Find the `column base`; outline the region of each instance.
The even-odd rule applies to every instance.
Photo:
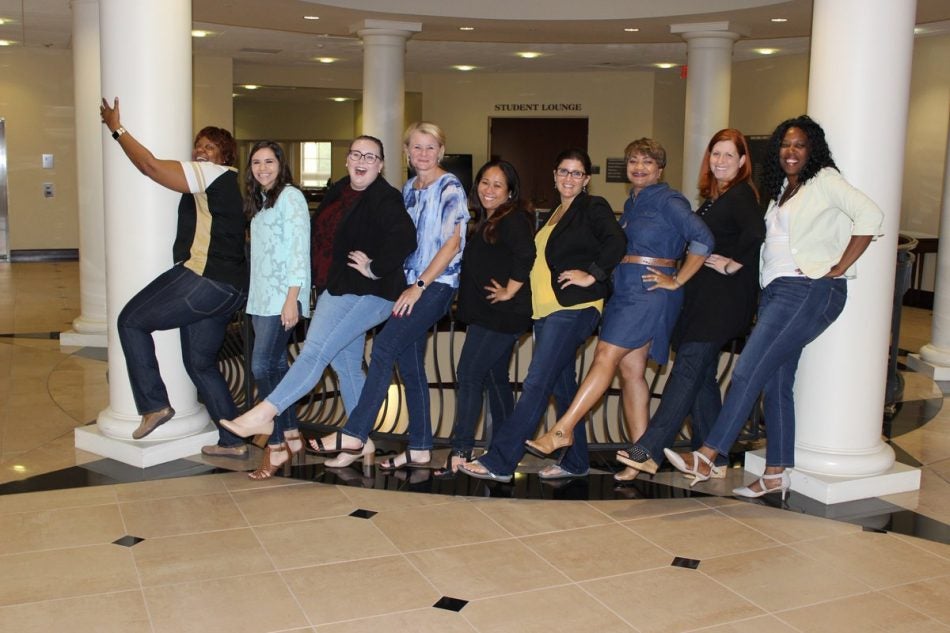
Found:
[[[890,468],[881,474],[857,477],[841,477],[815,474],[795,469],[791,473],[791,490],[827,505],[877,497],[904,492],[919,490],[921,477],[919,469],[895,462]],[[764,474],[765,468],[765,449],[745,453],[745,468],[748,472],[758,475]]]
[[[917,372],[928,376],[937,381],[950,381],[950,367],[936,364],[921,358],[920,354],[908,354],[906,360],[906,365],[910,368]]]
[[[151,442],[166,441],[184,439],[205,431],[211,421],[208,412],[202,404],[193,405],[187,410],[178,410],[173,419],[154,429],[144,440],[132,440],[132,434],[138,427],[142,417],[137,415],[133,416],[117,412],[110,407],[101,411],[98,416],[96,425],[100,433],[105,436],[122,441],[134,441],[141,444],[147,444]]]
[[[139,468],[145,468],[169,462],[200,453],[201,447],[205,445],[214,444],[218,441],[218,431],[210,422],[200,433],[183,438],[156,442],[117,439],[103,434],[95,424],[74,429],[75,447],[108,458]]]
[[[74,330],[68,330],[61,333],[59,339],[60,347],[87,347],[108,348],[108,338],[106,332],[98,333],[81,333]]]

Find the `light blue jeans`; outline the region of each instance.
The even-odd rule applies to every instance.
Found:
[[[281,413],[310,391],[323,374],[327,366],[331,365],[337,374],[345,408],[349,414],[358,401],[365,381],[365,376],[362,369],[366,331],[386,320],[390,315],[394,302],[372,295],[348,295],[334,296],[325,291],[318,298],[302,351],[278,385],[265,399]]]

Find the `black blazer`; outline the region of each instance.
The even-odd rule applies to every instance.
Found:
[[[558,302],[565,307],[605,298],[609,293],[609,280],[612,269],[621,261],[626,248],[626,238],[609,204],[604,198],[581,192],[573,201],[550,235],[544,255],[551,272],[551,284]],[[572,285],[562,290],[556,277],[564,270],[579,269],[587,272],[595,278],[595,283],[586,288]]]
[[[416,229],[405,207],[401,193],[391,185],[380,175],[367,187],[358,200],[341,219],[334,238],[332,260],[327,280],[327,290],[336,297],[345,294],[372,295],[391,300],[397,299],[406,286],[403,268],[404,261],[416,248]],[[379,279],[369,279],[348,265],[348,253],[355,250],[363,251],[372,261],[370,269]],[[339,198],[350,181],[348,176],[339,181],[330,189],[314,216],[314,221],[326,205]]]

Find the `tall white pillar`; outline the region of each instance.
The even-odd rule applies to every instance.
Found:
[[[687,41],[687,80],[684,134],[684,153],[681,191],[694,206],[699,204],[697,182],[702,158],[707,144],[714,133],[729,126],[732,59],[734,44],[741,34],[727,22],[676,24],[671,25],[671,32],[680,34]]]
[[[405,94],[405,59],[406,43],[413,34],[422,31],[422,24],[376,20],[365,20],[358,25],[351,27],[351,32],[355,31],[363,41],[363,127],[361,133],[375,136],[383,142],[386,159],[386,179],[398,189],[406,179],[403,167],[402,135],[404,130]]]
[[[188,160],[191,154],[192,63],[191,54],[191,0],[100,0],[102,92],[109,99],[119,96],[122,125],[158,157]],[[117,316],[127,301],[151,280],[173,264],[171,250],[176,231],[177,211],[180,195],[161,186],[139,173],[100,123],[104,163],[105,235],[107,254],[107,302],[109,346],[110,406],[98,415],[98,433],[118,441],[129,440],[141,417],[135,408],[115,324]],[[140,451],[127,462],[147,465],[180,457],[162,449],[158,440],[199,437],[184,454],[196,453],[202,441],[217,438],[217,433],[199,433],[211,424],[205,408],[197,402],[196,391],[183,366],[178,330],[154,333],[159,364],[176,417],[153,432],[145,442],[126,441],[119,454],[109,456],[124,461],[129,452]],[[77,446],[100,452],[83,440],[77,429]],[[151,458],[140,453],[147,447],[156,448]]]
[[[928,374],[936,380],[950,380],[950,248],[945,247],[938,249],[931,337],[931,341],[921,348],[919,358],[912,355],[908,356],[908,365],[918,371]],[[943,195],[939,233],[941,241],[945,246],[950,243],[950,132],[948,132],[946,168],[943,184]]]
[[[884,210],[883,236],[873,243],[857,263],[857,279],[848,282],[848,301],[840,318],[803,352],[797,375],[795,394],[797,433],[793,489],[828,503],[918,489],[919,471],[895,463],[894,451],[881,440],[887,361],[901,200],[902,176],[912,59],[915,1],[868,3],[863,0],[816,0],[814,4],[809,83],[808,114],[823,126],[836,163],[846,179],[869,196]]]
[[[73,331],[63,333],[60,340],[62,345],[106,346],[106,318],[105,257],[102,169],[101,125],[98,121],[98,104],[100,96],[99,8],[97,0],[72,0],[73,24],[72,36],[79,224],[80,315],[73,320]]]

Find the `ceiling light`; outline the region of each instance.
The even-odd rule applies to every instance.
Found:
[[[628,27],[623,29],[626,32],[639,32],[640,28]]]
[[[7,46],[11,46],[14,42],[7,40],[0,40],[0,46],[4,46],[3,47]]]
[[[460,71],[467,72],[475,69],[476,67],[477,66],[469,65],[455,65],[451,67],[453,68]]]
[[[654,66],[661,69],[669,69],[673,68],[677,65],[673,63],[655,63]]]
[[[199,30],[192,30],[191,33],[192,37],[199,38],[203,38],[211,35],[211,31]]]
[[[350,99],[351,98],[343,97],[333,97],[329,100],[340,103],[349,101]]]
[[[314,59],[319,62],[325,64],[330,64],[340,60],[338,58],[330,57],[319,57]]]
[[[527,51],[523,51],[521,52],[517,52],[516,55],[522,58],[527,59],[534,59],[543,55],[539,52]]]
[[[303,16],[303,19],[308,20],[318,20],[321,18],[318,16],[310,15],[307,15]]]
[[[259,85],[251,84],[246,84],[242,86],[242,87],[247,90],[256,90],[260,88],[260,86]]]
[[[3,25],[8,23],[10,21],[4,18],[0,18],[0,25]]]
[[[771,55],[777,52],[780,49],[772,48],[755,48],[754,51],[755,52],[762,55]]]
[[[459,27],[459,30],[462,31],[474,31],[476,27],[464,26],[463,27]]]
[[[786,18],[772,18],[770,21],[774,23],[784,23],[788,21]]]
[[[921,34],[925,32],[925,29],[921,27],[915,27],[913,31],[915,35]]]

